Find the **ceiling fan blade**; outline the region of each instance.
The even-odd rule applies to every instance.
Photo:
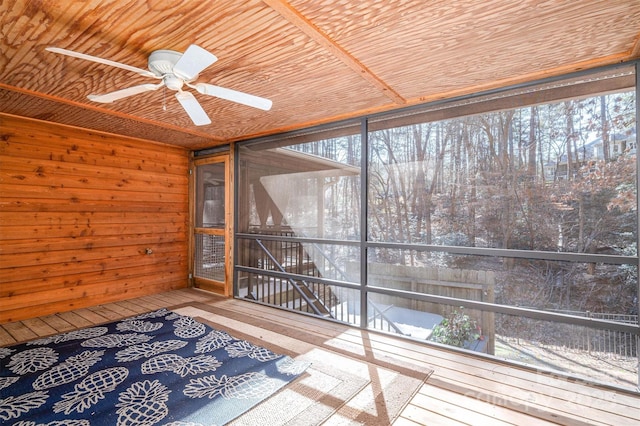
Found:
[[[267,111],[271,109],[272,105],[272,101],[268,99],[252,95],[246,93],[209,84],[203,83],[199,83],[194,85],[188,85],[196,90],[200,93],[211,96],[213,96],[245,105]]]
[[[119,90],[109,93],[101,95],[89,94],[88,98],[92,101],[103,103],[110,103],[117,100],[134,95],[145,92],[157,90],[158,88],[162,87],[164,83],[158,84],[144,84],[123,89]]]
[[[189,81],[194,80],[200,72],[212,64],[217,61],[217,57],[201,47],[192,44],[187,49],[182,56],[173,67],[173,73],[184,80]]]
[[[211,123],[211,121],[206,113],[194,96],[190,92],[178,91],[175,96],[191,119],[195,125],[199,126],[203,125],[207,125]]]
[[[135,67],[117,62],[81,53],[61,48],[53,47],[48,47],[44,49],[46,50],[55,53],[61,54],[85,60],[87,60],[107,65],[131,71],[146,77],[161,78],[150,72],[150,71]]]

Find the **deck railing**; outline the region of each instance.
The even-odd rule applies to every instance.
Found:
[[[263,230],[255,233],[274,239],[256,237],[247,240],[249,257],[244,264],[253,266],[243,272],[244,296],[266,303],[284,308],[332,318],[342,322],[360,325],[361,295],[359,288],[317,243],[296,241],[297,236],[291,229]],[[636,335],[619,331],[599,329],[572,324],[548,324],[544,336],[529,335],[540,327],[535,319],[519,318],[521,335],[511,335],[510,327],[501,327],[493,317],[493,313],[482,313],[477,316],[482,319],[482,331],[492,339],[495,333],[502,340],[548,347],[555,347],[584,352],[599,356],[617,356],[627,358],[637,357]],[[401,334],[402,330],[386,315],[389,305],[380,307],[371,300],[367,300],[369,315],[366,321],[369,328]],[[557,310],[552,312],[632,324],[638,324],[638,316]],[[401,273],[398,277],[386,277],[385,282],[403,280]],[[490,287],[488,291],[483,285],[481,295],[493,294]],[[447,288],[448,281],[439,280],[436,284]],[[376,284],[374,269],[369,278]],[[437,288],[422,291],[437,294]],[[460,298],[474,298],[469,295],[456,295]],[[454,283],[458,292],[464,286]],[[494,323],[498,328],[493,330]],[[426,274],[423,267],[421,273]],[[491,344],[489,352],[493,351]]]
[[[519,318],[521,335],[515,336],[498,326],[496,331],[500,339],[520,345],[533,345],[546,348],[560,348],[571,351],[587,353],[598,357],[621,358],[635,358],[638,354],[637,339],[636,335],[620,331],[599,329],[572,324],[560,324],[548,325],[543,336],[530,336],[526,330],[536,330],[538,325],[535,319]],[[550,312],[613,321],[630,324],[638,324],[638,315],[632,315],[569,310],[549,309]],[[551,333],[550,327],[554,328]]]
[[[347,281],[347,274],[325,253],[320,245],[314,243],[304,244],[297,242],[255,238],[249,242],[249,251],[251,258],[247,263],[261,271],[245,271],[243,279],[246,287],[244,297],[289,309],[332,318],[342,322],[359,325],[360,321],[360,292],[356,289],[340,286],[337,281]],[[382,308],[369,300],[370,315],[368,319],[369,326],[375,329],[402,334],[401,329],[384,313],[388,306]],[[295,234],[286,228],[277,230],[261,230],[260,235],[291,237]],[[333,281],[337,284],[331,284],[326,281]]]
[[[638,348],[636,342],[636,336],[631,334],[612,330],[601,330],[584,327],[573,326],[574,338],[568,340],[567,346],[571,349],[585,351],[589,353],[601,353],[615,356],[626,357],[636,357]],[[601,319],[632,324],[638,324],[638,315],[632,315],[605,313],[584,312],[574,311],[556,311],[561,313],[587,317],[597,319]]]
[[[320,272],[316,267],[301,243],[272,240],[256,239],[251,240],[249,251],[251,258],[248,263],[265,272],[263,273],[250,273],[245,277],[247,284],[246,297],[293,310],[311,313],[325,317],[332,316],[331,308],[337,301],[331,287],[314,279],[320,277]],[[276,230],[269,234],[285,237],[293,235],[291,230]],[[276,273],[282,273],[281,277]]]

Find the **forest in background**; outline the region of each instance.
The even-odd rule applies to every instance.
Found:
[[[636,129],[636,101],[634,92],[630,91],[426,123],[422,123],[370,132],[368,159],[368,239],[372,241],[632,256],[637,256]],[[377,249],[373,262],[493,270],[498,274],[497,303],[548,309],[637,314],[637,271],[635,266],[451,255],[424,252]],[[360,178],[352,176],[332,177],[325,187],[323,237],[343,239],[359,239],[360,197]],[[354,135],[301,144],[290,148],[356,167],[360,166],[360,136]]]

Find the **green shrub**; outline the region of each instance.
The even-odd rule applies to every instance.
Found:
[[[430,337],[430,340],[440,343],[458,347],[462,347],[466,344],[480,338],[479,328],[476,321],[464,312],[464,308],[460,307],[460,311],[456,310],[435,327]]]

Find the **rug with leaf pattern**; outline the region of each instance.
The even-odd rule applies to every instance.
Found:
[[[24,426],[47,425],[52,426],[127,425],[208,426],[225,424],[267,398],[304,372],[310,364],[280,355],[210,327],[194,319],[165,309],[111,323],[52,336],[13,346],[0,348],[0,419],[2,424]]]

